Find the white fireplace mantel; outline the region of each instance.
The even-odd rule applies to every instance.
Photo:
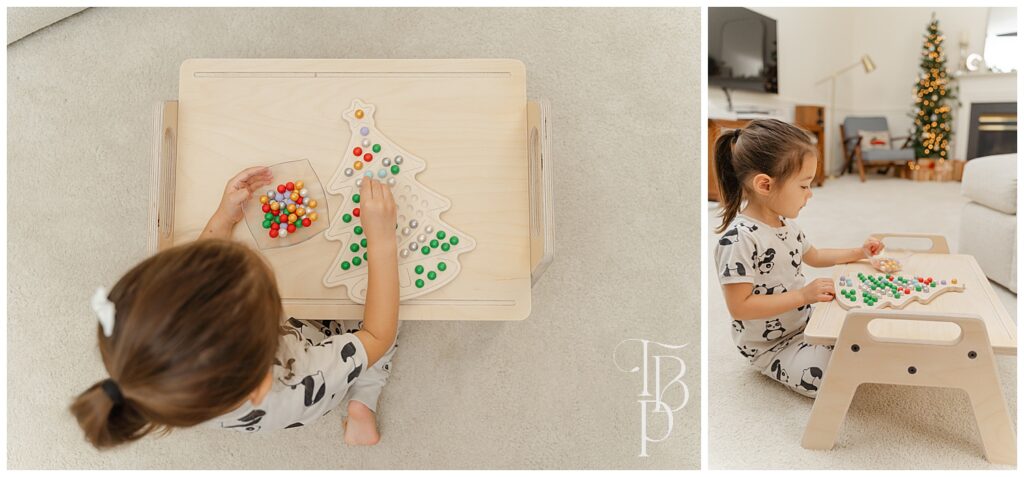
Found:
[[[1017,93],[1016,89],[1017,75],[1015,71],[1008,73],[969,73],[958,75],[954,75],[959,88],[958,97],[961,106],[954,112],[954,121],[953,158],[960,159],[966,159],[967,144],[969,131],[970,111],[970,103],[1009,102],[1017,102]]]

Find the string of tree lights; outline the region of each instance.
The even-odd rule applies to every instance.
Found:
[[[954,88],[945,66],[946,59],[942,45],[944,38],[939,29],[939,23],[933,14],[924,37],[920,67],[921,73],[915,85],[914,105],[914,127],[911,134],[912,144],[915,149],[915,158],[936,158],[940,160],[949,159],[949,144],[952,137],[952,105],[956,99]]]

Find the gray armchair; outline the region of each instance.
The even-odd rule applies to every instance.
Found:
[[[857,165],[861,182],[865,181],[865,168],[878,168],[905,165],[908,161],[915,161],[915,153],[913,148],[909,148],[910,138],[906,136],[897,137],[890,135],[890,147],[898,139],[906,139],[900,149],[862,149],[860,131],[890,131],[885,117],[847,117],[839,127],[843,139],[842,146],[845,161],[842,172],[852,172],[852,165]]]

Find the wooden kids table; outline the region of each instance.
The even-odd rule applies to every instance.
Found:
[[[810,449],[831,449],[857,387],[863,383],[873,383],[960,388],[969,395],[988,460],[994,463],[1013,465],[1017,462],[1015,433],[998,377],[994,354],[1016,355],[1016,327],[972,255],[949,254],[945,239],[940,236],[897,234],[875,234],[876,238],[903,237],[932,239],[932,248],[902,259],[903,275],[914,274],[945,278],[957,278],[965,284],[964,292],[946,293],[926,305],[911,303],[902,310],[859,308],[847,311],[834,300],[816,307],[805,332],[805,341],[812,344],[836,345],[813,407],[801,446]],[[859,272],[878,273],[866,260],[837,267],[833,280],[841,275],[854,276]]]
[[[428,160],[427,168],[415,178],[452,202],[442,219],[475,239],[477,248],[459,257],[461,268],[457,279],[426,295],[401,302],[400,317],[405,320],[522,320],[531,313],[531,286],[552,259],[551,174],[546,103],[526,100],[525,67],[519,60],[502,59],[428,60],[254,59],[194,59],[181,64],[179,99],[161,104],[158,125],[159,137],[150,204],[150,252],[196,239],[219,201],[227,180],[244,168],[307,159],[322,182],[332,177],[342,161],[351,133],[341,114],[357,99],[376,105],[375,124],[405,149]],[[321,281],[342,244],[317,235],[300,244],[260,251],[273,264],[286,314],[305,319],[360,319],[364,307],[348,299],[343,287],[326,288]],[[257,249],[252,233],[240,222],[232,237]],[[337,211],[342,198],[328,195],[328,209]]]

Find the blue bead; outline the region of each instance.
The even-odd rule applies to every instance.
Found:
[[[374,175],[372,171],[366,171],[364,175],[367,177],[372,178]]]
[[[284,196],[282,194],[278,193],[275,198],[276,201],[280,202],[284,200]]]
[[[360,130],[361,135],[363,136],[367,136],[369,132],[369,129],[366,127],[362,127]]]
[[[387,170],[385,169],[380,169],[378,172],[378,176],[381,178],[385,178],[387,174]]]

